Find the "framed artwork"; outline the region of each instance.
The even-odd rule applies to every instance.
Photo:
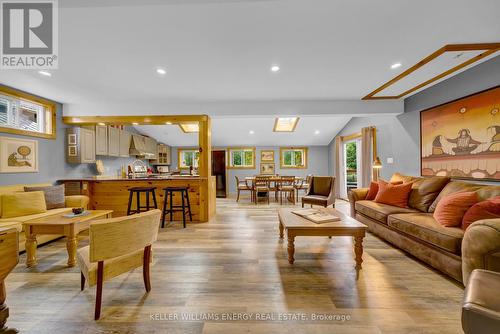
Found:
[[[77,146],[71,145],[69,146],[68,147],[68,156],[77,156],[78,154]]]
[[[274,161],[274,150],[262,150],[261,153],[261,161],[275,162]]]
[[[75,134],[68,134],[68,145],[77,145],[77,135]]]
[[[261,163],[260,166],[260,174],[263,175],[274,175],[275,173],[275,164],[273,163]]]
[[[16,138],[6,137],[0,137],[0,173],[19,173],[38,172],[38,141],[34,140]]]
[[[500,181],[500,86],[438,106],[421,112],[421,176],[449,176],[453,178]]]

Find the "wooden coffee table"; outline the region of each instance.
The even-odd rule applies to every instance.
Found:
[[[341,220],[336,222],[317,224],[292,213],[297,208],[283,208],[279,210],[279,229],[280,239],[283,239],[285,229],[287,233],[288,245],[288,260],[290,264],[294,264],[294,255],[295,249],[294,242],[296,236],[352,236],[354,239],[354,247],[356,266],[357,271],[361,270],[363,248],[362,243],[366,232],[367,226],[335,209],[329,208],[320,209],[341,218]]]
[[[69,208],[67,212],[48,216],[23,223],[26,237],[25,245],[27,256],[26,264],[28,268],[36,265],[37,261],[36,255],[37,245],[36,234],[49,234],[62,235],[66,236],[67,240],[66,244],[68,253],[68,266],[72,268],[76,263],[77,237],[79,232],[88,229],[90,222],[98,219],[111,218],[113,210],[88,210],[89,214],[82,216],[69,218],[62,216],[72,212]]]

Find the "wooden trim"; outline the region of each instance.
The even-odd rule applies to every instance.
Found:
[[[459,70],[464,67],[469,65],[500,50],[500,43],[478,43],[476,44],[449,44],[442,47],[420,61],[408,69],[379,87],[367,95],[362,98],[363,100],[380,99],[398,99],[411,93]],[[397,82],[433,60],[446,52],[467,51],[473,51],[476,50],[484,50],[486,51],[428,80],[398,95],[394,96],[373,96],[376,94]]]
[[[193,147],[195,148],[179,148],[177,149],[178,161],[178,168],[181,169],[189,169],[189,167],[182,167],[181,164],[181,158],[182,152],[187,151],[199,152],[199,148]],[[198,169],[199,167],[199,160],[198,162]]]
[[[280,159],[280,169],[307,169],[308,167],[308,147],[280,147],[279,151]],[[288,150],[299,150],[299,149],[304,151],[305,156],[304,165],[305,166],[284,166],[283,161],[283,151]]]
[[[341,141],[343,142],[348,141],[355,139],[360,138],[362,137],[362,133],[360,132],[345,136],[340,136]]]
[[[254,147],[229,147],[227,148],[228,156],[228,164],[227,169],[255,169],[256,167],[256,148]],[[252,150],[253,159],[252,160],[252,165],[250,166],[232,166],[231,163],[231,151],[235,151],[236,150]]]
[[[168,122],[174,124],[194,122],[207,122],[208,116],[206,115],[149,115],[145,116],[67,116],[63,117],[63,121],[65,124],[78,125],[93,125],[99,123],[103,123],[117,125],[132,125],[136,123],[140,125],[164,125]]]
[[[5,95],[24,100],[37,103],[43,105],[51,114],[51,133],[44,133],[32,131],[0,126],[0,132],[5,133],[34,137],[50,139],[56,139],[57,133],[57,110],[56,103],[50,100],[42,98],[20,90],[3,85],[0,85],[0,93]]]
[[[301,118],[296,116],[292,116],[286,117],[287,116],[283,116],[281,117],[276,117],[273,128],[273,132],[294,132],[297,126],[298,122],[300,119]],[[278,119],[280,118],[296,118],[296,120],[294,124],[292,129],[289,131],[280,131],[276,129],[278,124]]]

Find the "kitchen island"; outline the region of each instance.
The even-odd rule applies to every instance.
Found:
[[[188,191],[193,219],[193,222],[208,222],[215,214],[215,177],[187,176],[168,176],[128,179],[130,178],[107,178],[103,179],[87,178],[65,179],[58,181],[65,184],[66,195],[72,195],[79,194],[86,195],[90,198],[89,209],[96,210],[113,210],[113,217],[124,216],[127,214],[127,207],[129,196],[129,189],[133,187],[156,187],[156,196],[158,204],[158,208],[162,210],[164,199],[164,193],[163,188],[168,187],[178,187],[183,186],[188,187]],[[180,205],[180,195],[174,195],[174,205]],[[174,216],[174,220],[182,220],[182,212],[176,212]],[[145,198],[141,198],[141,205],[145,204]],[[133,204],[135,207],[135,197]]]

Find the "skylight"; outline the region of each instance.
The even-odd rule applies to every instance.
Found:
[[[186,133],[192,133],[199,132],[199,124],[197,123],[180,123],[179,125],[182,131]]]
[[[300,117],[278,117],[280,118],[276,118],[273,131],[276,132],[293,132],[295,129],[297,125],[299,118]]]

